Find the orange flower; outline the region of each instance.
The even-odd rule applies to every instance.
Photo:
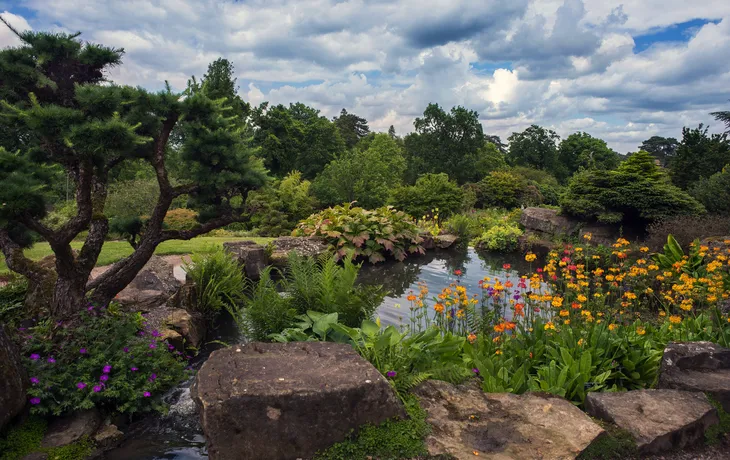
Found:
[[[494,326],[494,331],[500,333],[504,332],[505,328],[505,327],[504,323],[501,323]]]
[[[469,342],[473,344],[477,339],[477,337],[474,333],[470,333],[467,338]]]
[[[411,301],[415,301],[417,297],[415,295],[411,294],[408,297],[407,295],[407,300],[413,302]]]
[[[444,305],[440,303],[436,303],[434,306],[434,310],[438,313],[443,313],[444,309]]]
[[[507,288],[512,288],[514,286],[512,282],[508,280],[507,280],[504,285]]]

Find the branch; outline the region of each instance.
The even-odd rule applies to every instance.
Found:
[[[246,218],[243,216],[235,216],[229,215],[216,218],[189,230],[168,230],[162,231],[158,239],[158,243],[170,240],[189,240],[200,235],[235,222],[243,222]]]
[[[182,195],[189,194],[193,193],[199,189],[199,185],[195,184],[186,184],[188,185],[177,186],[172,189],[172,194],[174,197],[178,197]]]
[[[38,263],[26,257],[21,246],[11,239],[9,233],[4,229],[0,229],[0,249],[4,255],[7,266],[13,271],[22,275],[36,282],[40,282],[51,272],[41,267]]]

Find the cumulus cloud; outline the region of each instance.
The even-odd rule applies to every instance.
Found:
[[[343,107],[368,119],[373,130],[385,130],[392,124],[401,135],[411,131],[413,119],[432,101],[448,109],[458,104],[478,111],[486,132],[505,137],[536,122],[565,136],[579,130],[604,138],[616,150],[627,153],[651,135],[680,136],[681,126],[711,122],[710,111],[727,110],[730,84],[730,1],[709,0],[701,4],[689,4],[684,0],[516,0],[509,2],[497,0],[189,0],[24,0],[22,9],[0,2],[3,17],[20,30],[82,31],[84,39],[126,49],[124,63],[111,74],[117,82],[160,89],[167,80],[175,89],[183,89],[191,75],[203,75],[209,62],[222,55],[234,62],[241,96],[255,105],[268,100],[274,104],[300,101],[316,107],[326,116],[335,116]],[[635,38],[699,18],[709,20],[672,42],[657,42],[639,52],[635,47]],[[0,29],[0,46],[17,46],[18,39],[5,28]]]

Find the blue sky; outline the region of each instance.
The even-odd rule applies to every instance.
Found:
[[[373,130],[385,130],[392,124],[401,135],[411,130],[413,121],[431,101],[448,108],[459,104],[479,112],[485,132],[505,137],[534,123],[552,128],[562,136],[581,130],[602,138],[621,153],[635,150],[642,140],[655,135],[681,137],[681,128],[708,122],[715,132],[721,129],[708,112],[730,109],[730,2],[713,0],[693,4],[684,0],[510,0],[248,0],[244,2],[221,0],[0,0],[0,13],[18,29],[81,31],[83,39],[126,48],[124,64],[109,76],[116,82],[158,89],[168,80],[175,89],[182,89],[191,75],[202,76],[209,62],[223,55],[235,64],[240,96],[254,104],[304,102],[333,117],[343,108],[367,118]],[[0,30],[0,46],[16,46],[18,41],[6,30]]]

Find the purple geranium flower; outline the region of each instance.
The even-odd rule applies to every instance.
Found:
[[[107,374],[104,374],[100,376],[100,381],[104,382],[108,381],[109,377]]]
[[[52,364],[57,362],[56,361],[55,358],[51,357],[48,357],[47,362]]]
[[[76,384],[76,386],[79,390],[83,390],[87,385],[83,382],[80,382]]]
[[[129,352],[129,348],[128,347],[124,347],[123,349],[124,353],[128,353]]]
[[[150,397],[151,395],[152,394],[148,391],[146,391],[143,393],[144,397]]]
[[[79,351],[80,354],[86,354],[87,352],[88,351],[84,348],[81,348]]]
[[[155,381],[157,377],[158,376],[154,373],[152,373],[149,378],[149,381]]]
[[[40,355],[35,353],[34,353],[30,355],[30,359],[35,361],[39,359],[40,359]]]
[[[102,390],[102,386],[101,385],[97,385],[93,387],[93,392],[97,393],[101,391]]]
[[[111,372],[112,366],[110,365],[105,365],[103,368],[103,373],[107,374]]]
[[[473,373],[478,375],[480,372],[478,368],[473,368],[472,371]]]
[[[37,385],[40,381],[37,377],[32,377],[31,376],[30,381],[33,385]]]
[[[30,399],[30,404],[35,405],[36,405],[40,404],[41,400],[40,398],[36,397]]]
[[[163,335],[156,330],[153,330],[151,334],[155,337],[160,337]]]
[[[138,368],[136,367],[132,367],[129,369],[133,372],[139,371],[138,370]]]
[[[168,344],[168,349],[171,351],[175,349],[176,348],[172,345]]]
[[[155,349],[156,347],[156,343],[153,342],[149,344],[149,348],[151,349]]]
[[[389,378],[393,378],[397,376],[397,372],[395,371],[388,371],[386,374],[387,377]]]

